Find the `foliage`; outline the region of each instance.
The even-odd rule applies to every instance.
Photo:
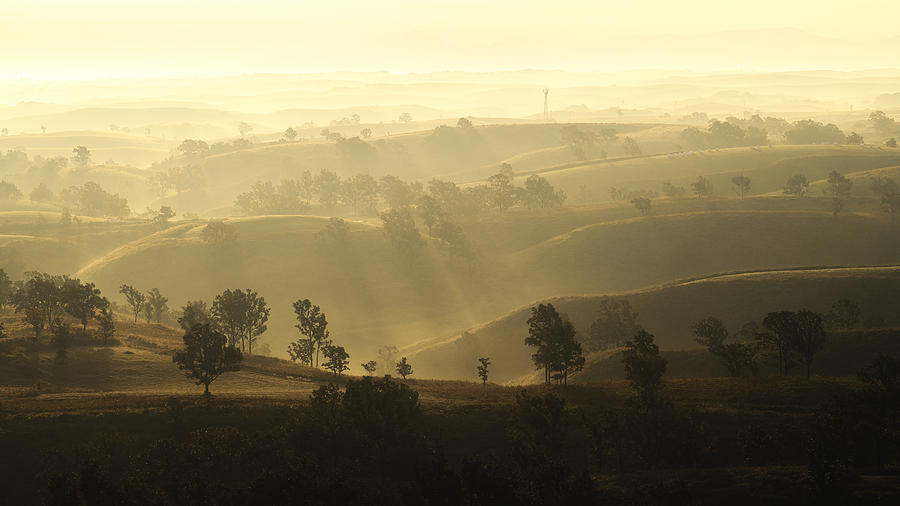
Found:
[[[747,371],[755,371],[756,367],[755,360],[756,351],[754,346],[742,342],[730,343],[724,343],[729,336],[728,331],[722,321],[713,317],[707,317],[694,324],[693,331],[697,342],[707,348],[709,352],[720,358],[732,377],[740,377]]]
[[[824,124],[811,120],[803,120],[793,123],[792,128],[784,133],[785,144],[799,145],[797,144],[845,143],[847,139],[843,132],[834,124]]]
[[[824,195],[832,199],[832,211],[835,218],[844,207],[844,201],[849,198],[853,182],[838,172],[833,170],[829,175],[826,186],[823,190]]]
[[[372,376],[375,372],[377,367],[377,363],[374,359],[369,361],[361,364],[361,365],[366,372],[367,375]]]
[[[147,302],[145,294],[136,289],[132,286],[123,283],[120,287],[119,293],[125,295],[128,305],[131,306],[134,316],[134,321],[137,322],[137,317]]]
[[[201,300],[189,301],[180,309],[177,321],[182,329],[188,330],[199,324],[209,324],[213,323],[211,313],[205,301]]]
[[[631,200],[631,204],[637,209],[639,210],[642,215],[646,215],[650,212],[651,208],[651,199],[644,197],[636,197]]]
[[[388,211],[380,214],[384,229],[399,257],[405,258],[407,265],[411,266],[419,254],[426,244],[422,238],[416,226],[411,213],[409,210],[402,210],[392,209]]]
[[[63,205],[75,210],[77,214],[96,217],[123,217],[129,215],[130,211],[126,200],[117,194],[108,193],[97,183],[90,181],[80,186],[71,186],[59,192],[59,198]]]
[[[405,380],[409,376],[413,374],[413,370],[406,357],[404,355],[396,365],[396,372]]]
[[[208,324],[200,324],[187,331],[183,338],[185,349],[176,351],[173,356],[173,361],[184,371],[188,378],[196,380],[196,384],[204,386],[204,395],[209,395],[209,385],[223,373],[239,370],[242,354],[236,347],[226,345],[226,335],[216,331]]]
[[[252,345],[267,329],[266,323],[270,314],[270,308],[263,297],[249,288],[245,290],[237,289],[233,290],[227,289],[215,297],[212,307],[212,313],[216,321],[218,328],[228,336],[230,346],[235,347],[239,341],[243,351],[246,347],[248,354],[252,354]]]
[[[237,235],[234,225],[226,223],[221,220],[210,220],[204,227],[201,233],[203,240],[209,244],[216,245],[221,245],[226,244],[235,240]]]
[[[54,323],[65,310],[66,306],[66,301],[64,289],[70,278],[60,275],[54,275],[38,272],[27,272],[25,282],[17,289],[13,299],[17,312],[23,312],[25,321],[34,328],[36,338],[44,327],[52,327]]]
[[[79,146],[74,147],[72,151],[73,154],[72,159],[74,163],[81,167],[87,166],[91,161],[91,153],[89,149],[84,146]]]
[[[248,192],[238,195],[235,201],[235,207],[245,214],[249,216],[275,214],[301,214],[309,211],[309,206],[301,200],[301,183],[295,180],[284,179],[277,186],[270,182],[256,181]]]
[[[831,308],[825,316],[825,322],[829,328],[838,329],[848,329],[856,327],[861,321],[861,310],[859,306],[856,302],[846,299],[841,299],[836,301],[832,304]]]
[[[743,199],[746,194],[749,193],[751,186],[751,181],[747,176],[739,175],[734,177],[731,181],[735,186],[735,192]]]
[[[551,207],[562,206],[566,199],[565,191],[557,190],[544,178],[536,174],[528,177],[525,182],[525,188],[526,204],[531,208],[547,208]]]
[[[157,323],[160,323],[163,315],[168,311],[167,303],[168,299],[161,294],[158,288],[152,288],[147,294],[146,301],[146,305],[149,310],[149,313]]]
[[[328,323],[325,315],[318,305],[313,305],[309,299],[302,299],[294,302],[293,307],[298,322],[296,326],[302,337],[296,342],[291,344],[288,351],[294,361],[305,359],[309,366],[318,367],[318,357],[320,349],[327,343],[330,334],[327,328]]]
[[[589,352],[619,347],[624,345],[631,336],[638,332],[641,328],[638,322],[638,316],[628,301],[623,298],[604,297],[599,302],[596,319],[588,328],[588,339],[584,341],[585,348]]]
[[[349,353],[347,353],[343,346],[337,346],[329,342],[324,345],[322,352],[326,362],[323,363],[323,367],[336,375],[340,375],[344,371],[349,370]]]
[[[568,320],[561,317],[552,304],[540,304],[531,308],[531,315],[527,322],[529,329],[529,335],[525,339],[525,344],[538,348],[532,356],[532,360],[537,368],[544,370],[545,382],[549,384],[551,379],[555,379],[558,384],[565,384],[569,375],[577,372],[583,369],[585,361],[580,343],[575,340],[576,333],[573,325]]]
[[[15,184],[9,183],[5,181],[0,181],[0,200],[19,200],[23,198],[23,194]]]
[[[702,176],[698,176],[697,180],[691,184],[691,190],[698,198],[702,198],[707,197],[713,194],[713,190],[712,183],[706,178]]]
[[[478,376],[482,381],[485,386],[488,379],[489,367],[491,363],[489,357],[482,357],[478,359],[479,363],[477,367]]]
[[[789,177],[783,191],[784,195],[792,195],[796,197],[802,197],[808,192],[809,182],[805,176],[801,174],[796,174]]]
[[[643,330],[639,330],[630,341],[626,342],[626,348],[622,355],[622,360],[625,367],[625,375],[643,405],[651,406],[657,403],[659,391],[662,387],[662,378],[667,366],[667,361],[660,355],[658,346],[655,344],[653,335]]]

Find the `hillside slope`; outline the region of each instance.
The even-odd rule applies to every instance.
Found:
[[[896,301],[900,299],[900,267],[878,267],[782,270],[722,275],[640,290],[609,294],[627,299],[639,315],[640,324],[656,336],[657,343],[665,350],[679,350],[697,347],[690,329],[694,322],[711,315],[718,317],[734,332],[745,322],[759,321],[770,311],[806,308],[822,312],[826,311],[834,301],[843,298],[854,300],[863,308],[864,316],[880,316],[897,325]],[[473,376],[478,357],[489,356],[492,360],[492,377],[499,381],[508,381],[530,376],[533,366],[530,359],[532,350],[524,346],[530,304],[493,321],[471,329],[466,333],[454,337],[423,342],[403,350],[410,355],[410,360],[436,377],[455,378],[469,378]],[[547,299],[572,321],[579,333],[584,333],[594,318],[599,300],[606,295],[585,295]]]

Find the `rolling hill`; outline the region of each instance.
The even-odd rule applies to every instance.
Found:
[[[625,297],[639,315],[641,325],[655,335],[660,348],[666,350],[682,350],[696,347],[690,325],[704,317],[712,315],[722,319],[733,332],[746,322],[759,321],[770,311],[808,309],[825,312],[835,300],[846,298],[858,302],[867,316],[880,316],[897,325],[896,302],[900,296],[900,266],[885,267],[797,269],[727,274],[669,284],[641,290],[612,293],[608,296]],[[519,381],[532,377],[533,365],[530,360],[531,350],[523,344],[527,333],[528,304],[502,317],[450,338],[422,342],[402,350],[415,363],[436,377],[451,378],[472,378],[478,357],[489,356],[492,360],[492,377],[499,381]],[[604,295],[584,295],[555,298],[544,301],[552,303],[572,321],[579,333],[584,333],[594,317],[598,302]],[[607,357],[599,356],[593,360],[598,362]]]

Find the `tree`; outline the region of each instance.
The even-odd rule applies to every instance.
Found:
[[[847,139],[843,132],[835,124],[829,124],[825,125],[813,120],[803,120],[793,123],[792,128],[784,133],[785,143],[794,145],[803,144],[838,143],[844,143]]]
[[[297,137],[298,135],[297,131],[293,128],[292,127],[288,127],[284,132],[283,134],[286,139],[290,141],[294,141]]]
[[[162,206],[153,218],[153,222],[159,225],[164,226],[168,226],[169,220],[177,214],[168,206]]]
[[[832,199],[832,212],[835,218],[844,207],[846,198],[849,198],[853,182],[838,172],[833,170],[829,175],[826,188],[822,189],[824,194]]]
[[[9,183],[5,181],[0,181],[0,200],[20,200],[23,198],[23,194],[16,185]]]
[[[745,343],[724,343],[730,335],[722,321],[713,317],[708,317],[694,324],[693,331],[698,343],[707,347],[708,351],[720,359],[733,377],[740,377],[745,370],[754,368],[755,349]]]
[[[642,154],[642,150],[635,139],[626,136],[622,143],[623,150],[627,156],[637,156]]]
[[[406,183],[396,176],[386,175],[379,180],[379,192],[389,208],[398,209],[406,207],[414,203],[416,197],[416,193],[411,185]]]
[[[458,119],[456,126],[458,128],[464,129],[468,129],[473,128],[473,124],[472,123],[468,118],[462,117]]]
[[[374,134],[371,128],[365,127],[367,128],[363,128],[360,132],[360,136],[365,139],[372,138],[370,137]]]
[[[349,369],[349,355],[346,351],[343,346],[337,346],[329,342],[323,348],[323,357],[326,359],[322,366],[327,370],[333,372],[336,376]]]
[[[378,190],[378,183],[374,178],[366,174],[358,174],[343,181],[341,188],[341,198],[344,203],[352,205],[355,214],[359,214],[360,207],[367,210],[374,209],[374,205]]]
[[[887,116],[884,112],[879,110],[870,113],[868,120],[874,129],[885,134],[891,134],[897,132],[898,126],[895,120]]]
[[[39,185],[35,186],[32,190],[29,195],[29,200],[36,202],[51,202],[54,198],[53,192],[50,189],[45,183],[40,183]]]
[[[796,174],[789,177],[783,191],[784,195],[792,195],[798,197],[802,197],[808,192],[809,182],[805,175],[800,174]]]
[[[386,375],[390,373],[394,364],[395,364],[394,359],[400,353],[396,346],[389,345],[380,348],[377,350],[378,356],[378,363],[381,365],[382,373]]]
[[[498,173],[490,176],[488,180],[490,185],[491,193],[491,200],[493,205],[502,211],[514,205],[517,201],[516,191],[510,179],[506,175]]]
[[[743,175],[739,175],[734,177],[731,181],[735,186],[735,192],[739,195],[742,200],[747,193],[749,193],[751,186],[751,180],[747,177]]]
[[[138,314],[140,313],[146,303],[146,296],[140,291],[129,285],[124,284],[120,286],[120,293],[125,295],[127,303],[131,307],[134,314],[134,322],[136,323]]]
[[[84,146],[79,145],[72,149],[73,154],[72,159],[78,166],[83,167],[87,166],[91,161],[91,153],[89,149]]]
[[[52,343],[56,350],[55,360],[59,364],[65,364],[68,356],[68,350],[71,344],[71,333],[68,324],[63,323],[58,319],[57,319],[51,329],[53,335],[52,339]]]
[[[662,377],[667,367],[667,360],[660,355],[658,346],[654,342],[654,336],[643,330],[639,330],[630,341],[626,342],[626,348],[622,355],[622,360],[625,367],[625,375],[643,405],[650,406],[657,404],[659,391],[662,387]]]
[[[315,178],[314,183],[317,193],[317,197],[320,204],[326,207],[331,208],[335,206],[340,195],[341,187],[341,178],[334,172],[323,169]]]
[[[243,357],[239,349],[226,344],[227,339],[225,335],[215,330],[208,324],[199,324],[187,331],[183,337],[184,349],[176,351],[173,356],[173,361],[178,365],[179,369],[185,371],[187,378],[196,380],[197,385],[204,385],[204,395],[210,395],[209,385],[225,372],[238,371]]]
[[[863,136],[855,132],[851,132],[847,137],[846,144],[856,145],[860,145],[864,143]]]
[[[74,186],[64,189],[59,194],[59,200],[66,207],[73,209],[80,215],[100,217],[108,216],[119,217],[127,216],[130,212],[127,200],[116,194],[107,193],[98,183],[89,181],[80,187]]]
[[[245,122],[241,122],[238,126],[238,130],[241,136],[241,137],[245,137],[248,133],[252,131],[253,129],[252,125],[249,124]]]
[[[392,209],[379,215],[383,223],[383,229],[389,238],[393,247],[397,252],[399,257],[405,258],[407,265],[411,267],[421,250],[426,246],[425,242],[416,226],[412,216],[408,209],[400,210]]]
[[[408,123],[413,121],[413,119],[410,113],[406,112],[400,114],[398,122],[403,123]]]
[[[631,200],[632,205],[634,205],[636,209],[638,209],[642,215],[646,215],[650,212],[651,208],[651,199],[644,197],[638,197]]]
[[[186,139],[181,142],[177,148],[177,150],[181,152],[186,156],[194,156],[206,153],[210,149],[208,144],[203,140]]]
[[[238,289],[232,290],[228,289],[215,297],[212,307],[212,312],[220,329],[228,336],[230,346],[236,346],[239,341],[242,349],[246,349],[248,354],[252,354],[252,346],[259,336],[267,330],[266,323],[270,314],[270,308],[263,297],[249,288],[245,290]]]
[[[623,298],[604,297],[599,302],[596,319],[591,324],[588,330],[588,338],[584,343],[588,352],[602,350],[623,346],[631,336],[635,335],[641,328],[638,322],[638,315],[627,300]]]
[[[678,187],[670,182],[664,182],[662,185],[662,190],[663,194],[670,198],[680,198],[684,195],[685,191],[684,187]]]
[[[896,181],[883,176],[878,177],[874,177],[871,182],[871,190],[879,200],[883,210],[889,214],[891,219],[892,225],[895,221],[895,217],[900,211],[900,194]]]
[[[711,182],[703,176],[699,176],[695,182],[691,183],[692,192],[699,198],[710,196],[713,192],[713,188]]]
[[[236,239],[236,230],[234,226],[221,220],[210,220],[201,232],[202,239],[209,244],[218,246],[232,242]]]
[[[199,300],[192,301],[188,300],[180,310],[177,320],[181,329],[188,330],[199,324],[209,324],[213,322],[212,317],[205,301]]]
[[[167,303],[168,299],[161,294],[158,288],[154,288],[147,293],[147,300],[146,304],[150,311],[150,313],[157,323],[161,322],[162,315],[168,311]]]
[[[14,285],[4,269],[0,268],[0,311],[8,304],[13,303],[14,291]]]
[[[529,207],[535,207],[546,208],[556,206],[560,206],[564,203],[566,196],[562,190],[555,190],[553,186],[544,178],[538,175],[531,175],[525,180],[526,201]]]
[[[312,304],[308,298],[293,302],[293,307],[298,322],[295,326],[303,337],[291,347],[296,352],[296,360],[307,357],[309,366],[318,368],[318,359],[319,351],[327,342],[330,334],[327,328],[328,323],[326,316],[317,305]],[[300,341],[306,341],[305,345]],[[315,357],[315,365],[312,361]]]
[[[336,217],[331,217],[322,229],[315,236],[319,245],[329,249],[330,251],[339,253],[344,251],[350,231],[349,227],[343,218]]]
[[[374,359],[369,361],[361,364],[361,365],[366,372],[366,374],[370,376],[374,375],[375,372],[377,367],[377,363]]]
[[[404,355],[396,365],[396,370],[399,375],[405,380],[409,376],[413,374],[413,370],[406,357]]]
[[[545,382],[549,384],[551,379],[556,379],[558,383],[567,383],[567,379],[570,374],[580,371],[583,367],[585,362],[581,346],[575,339],[576,332],[572,323],[561,317],[552,304],[541,304],[531,308],[531,316],[527,321],[529,328],[529,335],[525,339],[525,345],[537,347],[536,352],[532,355],[532,359],[538,369],[544,369]]]
[[[485,386],[488,379],[488,369],[491,363],[489,357],[482,357],[478,359],[479,363],[477,367],[478,375],[482,381]]]
[[[896,138],[891,138],[884,142],[886,147],[896,148],[898,145]]]
[[[13,300],[16,307],[16,311],[24,314],[24,321],[34,328],[36,339],[45,327],[51,328],[65,310],[64,287],[68,281],[68,277],[37,272],[27,272],[26,279],[15,293]]]
[[[93,283],[82,283],[76,279],[67,279],[63,286],[63,295],[65,306],[65,311],[72,316],[78,319],[83,325],[83,332],[86,332],[86,328],[88,321],[96,317],[97,311],[109,305],[108,301],[100,296],[100,290],[95,287]]]
[[[796,333],[793,337],[791,345],[800,356],[806,366],[806,377],[809,378],[811,373],[811,365],[816,354],[820,351],[826,340],[826,332],[824,326],[822,315],[809,310],[803,309],[796,313],[795,317],[796,321]]]
[[[797,328],[797,321],[795,313],[789,311],[769,312],[762,322],[768,332],[759,336],[760,347],[774,349],[780,374],[785,375],[789,369],[795,365],[792,354],[793,350],[791,345],[798,333]]]
[[[104,299],[105,303],[97,314],[96,318],[98,325],[97,334],[101,339],[104,345],[108,345],[115,334],[115,323],[113,313],[109,306],[109,302]]]

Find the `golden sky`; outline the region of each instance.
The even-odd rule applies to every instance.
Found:
[[[251,0],[115,0],[0,0],[0,78],[74,79],[113,76],[208,75],[260,72],[312,72],[342,70],[409,72],[444,70],[487,70],[533,68],[610,71],[639,68],[742,69],[826,68],[853,69],[892,66],[900,50],[900,35],[895,21],[900,18],[900,2],[861,0],[853,1],[766,0],[602,1],[564,0],[467,1]]]

